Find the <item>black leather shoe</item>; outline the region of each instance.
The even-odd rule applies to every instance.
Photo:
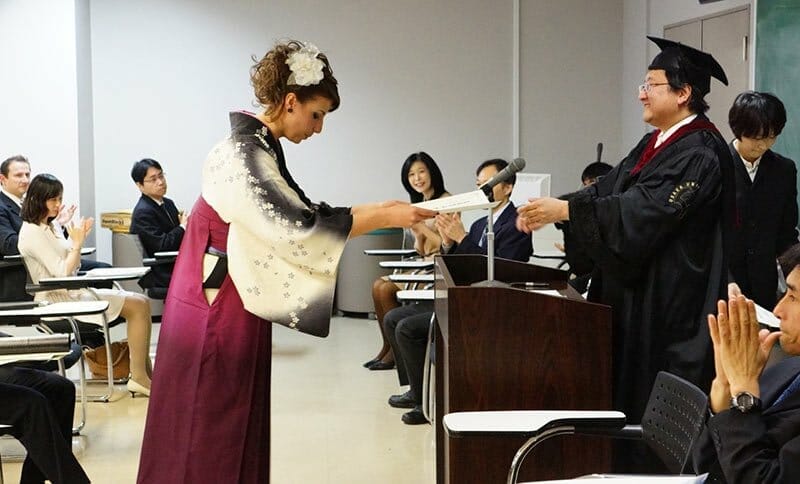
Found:
[[[370,370],[390,370],[395,368],[395,364],[394,362],[388,363],[380,361],[378,361],[373,364],[367,367]]]
[[[422,412],[421,407],[415,405],[414,409],[402,415],[401,419],[405,424],[410,425],[416,425],[425,424],[429,423]]]
[[[391,396],[388,400],[389,405],[395,408],[409,408],[413,409],[418,404],[412,397],[409,390],[403,394]]]
[[[364,365],[361,365],[365,367],[365,368],[369,368],[376,363],[380,361],[379,359],[372,359],[374,360],[370,360],[362,364]]]

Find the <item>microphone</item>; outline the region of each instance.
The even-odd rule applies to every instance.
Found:
[[[524,169],[526,163],[523,158],[516,158],[510,164],[479,187],[486,195],[490,201],[493,201],[493,187],[500,183],[505,182],[513,175]]]
[[[601,142],[600,141],[597,145],[597,157],[596,162],[600,162],[601,160],[602,153],[603,149],[603,143]]]

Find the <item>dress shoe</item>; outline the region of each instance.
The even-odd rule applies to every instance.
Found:
[[[388,401],[389,405],[395,408],[415,408],[417,403],[412,396],[410,391],[404,392],[406,393],[391,396]]]
[[[363,363],[362,367],[363,366],[366,368],[371,368],[369,367],[380,361],[380,359],[373,359]]]
[[[414,425],[427,424],[428,422],[424,415],[420,406],[415,406],[414,409],[402,415],[401,419],[405,424],[410,425]]]
[[[393,362],[384,362],[379,360],[373,364],[367,367],[370,370],[390,370],[395,368],[395,363]]]
[[[150,389],[134,381],[133,379],[129,378],[126,385],[127,389],[131,394],[132,399],[137,393],[149,397],[150,395]]]

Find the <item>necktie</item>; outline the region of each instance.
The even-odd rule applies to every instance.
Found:
[[[165,203],[164,205],[162,202],[161,207],[167,216],[167,217],[172,225],[175,225],[175,222],[169,213]]]
[[[800,388],[800,374],[798,374],[792,382],[775,401],[773,404],[773,406],[777,405],[790,396],[794,392]]]
[[[486,245],[488,229],[488,222],[486,227],[485,227],[480,240],[479,243],[479,247],[483,247]]]

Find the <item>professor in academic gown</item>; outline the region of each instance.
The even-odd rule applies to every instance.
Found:
[[[638,92],[643,108],[643,120],[657,129],[646,135],[615,168],[595,184],[560,200],[551,198],[533,199],[519,210],[518,224],[526,230],[534,230],[547,223],[569,219],[573,234],[595,263],[588,300],[612,306],[613,409],[625,411],[629,422],[640,422],[656,373],[664,370],[680,376],[708,390],[713,372],[711,344],[705,316],[713,310],[716,300],[726,293],[727,268],[724,247],[729,239],[733,199],[732,163],[728,147],[715,127],[703,113],[709,108],[703,98],[710,90],[711,76],[727,84],[723,69],[709,54],[663,39],[648,37],[663,50],[652,61]]]

